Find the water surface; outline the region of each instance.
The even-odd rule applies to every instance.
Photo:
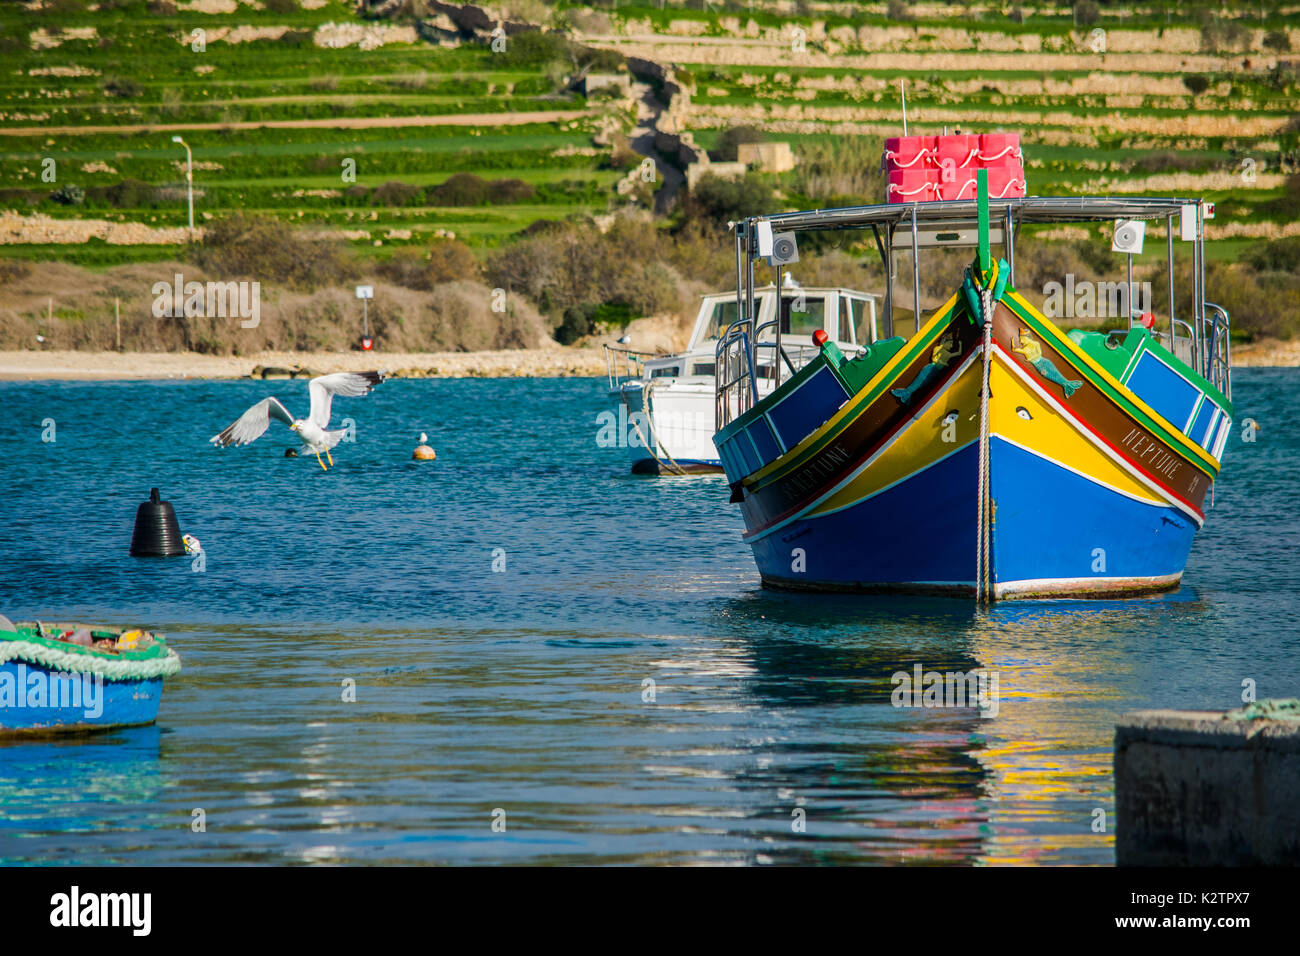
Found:
[[[147,626],[167,632],[186,668],[167,684],[158,725],[75,741],[0,744],[0,862],[21,863],[443,862],[1112,864],[1114,856],[1111,746],[1115,716],[1138,707],[1237,707],[1244,679],[1257,682],[1259,697],[1300,694],[1295,615],[1300,572],[1295,474],[1300,467],[1300,370],[1243,370],[1236,375],[1237,417],[1261,422],[1256,443],[1230,440],[1214,506],[1177,593],[1139,600],[1008,603],[982,614],[964,600],[792,595],[762,590],[722,477],[651,479],[627,476],[625,451],[596,444],[604,380],[391,380],[366,399],[339,400],[334,419],[354,418],[357,442],[338,447],[333,471],[282,456],[291,434],[278,425],[253,447],[217,451],[206,440],[262,395],[274,392],[298,415],[308,411],[302,382],[0,383],[0,613]],[[928,670],[996,669],[1002,698],[995,718],[972,709],[895,709],[890,676],[919,662]],[[157,485],[207,552],[203,571],[186,558],[141,561],[126,555],[135,511]],[[432,465],[408,460],[421,430],[439,452]]]

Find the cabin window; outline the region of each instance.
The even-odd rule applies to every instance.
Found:
[[[860,297],[853,297],[852,301],[853,315],[855,322],[855,329],[856,333],[855,344],[872,344],[876,339],[873,320],[874,312],[871,301]]]
[[[701,341],[719,338],[726,328],[738,320],[738,306],[736,300],[732,299],[716,303],[705,327]]]
[[[783,295],[781,306],[781,329],[783,334],[811,336],[813,332],[825,328],[825,299],[821,296],[810,296],[795,293]]]
[[[851,301],[849,297],[841,294],[839,298],[839,327],[837,341],[854,343],[853,333],[854,327],[854,321]]]
[[[678,375],[680,371],[679,366],[669,366],[667,367],[653,369],[651,372],[651,378],[668,377],[674,377]]]
[[[716,374],[716,363],[711,362],[709,363],[697,363],[692,366],[692,374],[698,376],[712,376]]]

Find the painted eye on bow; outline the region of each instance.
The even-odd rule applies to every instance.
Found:
[[[942,420],[942,425],[950,425],[957,421],[959,416],[957,411],[954,410],[948,413]]]
[[[1029,411],[1023,406],[1018,406],[1016,410],[1018,416],[1027,421],[1032,420],[1033,417]]]

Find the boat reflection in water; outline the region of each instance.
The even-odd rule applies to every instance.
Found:
[[[156,806],[166,787],[159,765],[161,730],[155,725],[113,731],[94,737],[50,738],[36,741],[11,738],[0,742],[0,864],[45,863],[125,862],[130,859],[95,856],[116,845],[119,830],[178,830],[176,817],[167,818],[164,810],[147,808]]]
[[[764,591],[722,605],[716,619],[737,641],[709,660],[661,662],[686,684],[727,676],[738,682],[751,705],[736,727],[762,726],[739,745],[745,757],[727,777],[728,785],[745,797],[743,819],[757,841],[750,862],[902,863],[935,864],[1079,863],[1112,864],[1114,820],[1110,765],[1114,715],[1125,707],[1133,682],[1147,680],[1126,637],[1143,631],[1143,618],[1169,615],[1172,603],[1195,615],[1203,612],[1188,591],[1144,601],[1034,602],[982,614],[958,600],[810,597]],[[901,674],[913,675],[918,665],[924,673],[987,673],[996,698],[984,717],[977,706],[895,706]],[[793,811],[806,811],[806,833],[792,830]],[[1103,810],[1105,830],[1093,829]]]
[[[988,790],[989,835],[981,862],[992,864],[1054,863],[1064,859],[1114,865],[1114,796],[1112,772],[1114,723],[1118,714],[1150,699],[1151,690],[1160,683],[1159,658],[1143,651],[1154,635],[1168,631],[1171,617],[1192,626],[1209,612],[1192,588],[1157,597],[1109,601],[1047,602],[997,605],[970,633],[972,653],[1000,675],[1001,702],[997,719],[990,721],[983,745],[974,754],[984,771]]]

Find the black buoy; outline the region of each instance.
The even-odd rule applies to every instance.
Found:
[[[130,550],[131,556],[148,557],[164,557],[185,555],[185,547],[183,539],[171,502],[160,500],[159,488],[151,488],[150,499],[138,507]]]

